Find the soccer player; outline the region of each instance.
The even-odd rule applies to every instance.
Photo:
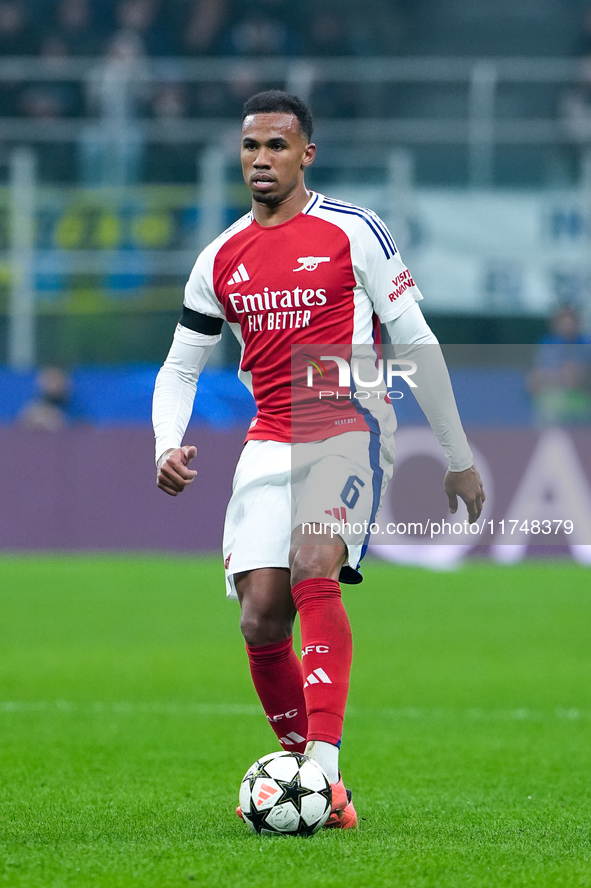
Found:
[[[413,391],[450,460],[444,483],[452,513],[463,499],[471,523],[479,518],[485,496],[459,417],[443,357],[417,303],[422,297],[384,224],[373,212],[307,190],[303,175],[315,158],[310,111],[299,98],[276,90],[255,94],[244,106],[241,149],[242,175],[252,195],[252,209],[202,251],[187,282],[181,317],[167,358],[156,380],[153,410],[156,443],[157,485],[174,497],[191,484],[197,472],[189,467],[197,447],[181,443],[191,414],[198,377],[220,336],[224,318],[242,345],[240,377],[252,391],[257,407],[235,475],[232,495],[227,511],[223,545],[228,595],[240,600],[241,621],[253,682],[268,719],[283,748],[305,753],[322,765],[333,786],[332,811],[328,827],[355,828],[358,818],[339,771],[339,755],[352,655],[351,632],[338,581],[360,582],[359,564],[368,539],[354,530],[364,519],[372,523],[392,472],[394,411],[384,398],[367,407],[354,399],[342,404],[338,418],[322,413],[292,427],[291,350],[295,346],[334,342],[374,346],[377,316],[386,326],[392,341],[403,349],[428,347],[427,373],[418,366]],[[294,652],[292,634],[296,612],[301,622],[302,659]],[[334,507],[342,519],[339,535],[330,529]]]

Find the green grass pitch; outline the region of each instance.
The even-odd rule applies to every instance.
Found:
[[[354,790],[361,828],[347,833],[323,832],[311,839],[261,838],[249,833],[234,813],[240,779],[253,760],[277,747],[252,690],[238,624],[238,606],[225,601],[219,560],[202,558],[58,557],[0,558],[0,886],[55,888],[169,888],[193,883],[218,888],[296,888],[468,888],[486,886],[591,887],[591,572],[568,563],[540,562],[508,568],[481,562],[445,574],[368,562],[362,587],[344,589],[355,640],[354,667],[341,760],[346,783]]]

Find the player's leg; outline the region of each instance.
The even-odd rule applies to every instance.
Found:
[[[315,538],[324,540],[319,544],[310,545],[310,536],[304,534],[301,525],[293,530],[290,557],[293,598],[299,613],[302,638],[302,662],[304,673],[304,692],[308,717],[308,741],[305,752],[322,766],[332,785],[332,814],[325,826],[351,829],[357,825],[357,816],[349,793],[345,788],[339,770],[339,753],[349,682],[352,653],[352,642],[350,625],[342,600],[338,579],[341,568],[347,557],[347,547],[338,536],[333,536],[321,525],[315,525]]]
[[[288,554],[291,530],[290,449],[288,444],[270,441],[250,441],[244,448],[235,473],[232,497],[227,509],[224,533],[224,555],[228,593],[241,601],[241,627],[246,643],[252,678],[267,717],[283,748],[294,751],[304,751],[307,730],[307,722],[303,692],[301,665],[292,645],[292,630],[296,611],[290,591]]]
[[[305,750],[307,735],[307,718],[303,687],[301,663],[293,648],[293,627],[296,611],[291,591],[289,570],[282,568],[263,568],[242,572],[234,576],[234,583],[241,607],[241,630],[245,639],[252,680],[268,720],[284,749],[301,752]]]
[[[234,574],[234,581],[241,609],[240,628],[247,644],[254,646],[262,646],[283,641],[291,637],[296,612],[290,592],[290,571],[285,568],[262,568]]]
[[[332,439],[295,445],[292,449],[292,527],[290,551],[290,565],[293,597],[300,619],[302,638],[302,662],[308,719],[308,753],[319,761],[333,783],[338,782],[338,761],[349,682],[352,653],[351,629],[341,597],[339,578],[342,568],[350,559],[349,546],[341,525],[345,520],[357,523],[357,512],[364,518],[371,507],[371,473],[368,479],[367,434],[350,433]],[[354,500],[345,493],[351,477],[361,490]]]
[[[339,753],[349,682],[352,653],[351,629],[341,596],[338,576],[348,574],[346,581],[360,581],[357,567],[368,538],[368,530],[374,519],[388,475],[380,463],[380,435],[356,432],[324,441],[294,446],[292,458],[293,524],[290,561],[293,597],[300,616],[302,634],[304,689],[308,714],[308,742],[305,752],[321,764],[333,785],[333,814],[326,825],[347,828],[357,825],[357,816],[339,773]]]
[[[310,537],[305,535],[300,526],[293,529],[290,556],[292,592],[294,602],[299,614],[302,639],[302,664],[304,679],[304,692],[308,717],[308,739],[307,752],[320,763],[333,783],[338,782],[338,760],[349,681],[352,652],[351,628],[342,601],[338,579],[341,567],[346,559],[346,546],[338,537],[330,538],[324,528],[316,525],[317,537],[324,536],[324,543],[310,544]]]

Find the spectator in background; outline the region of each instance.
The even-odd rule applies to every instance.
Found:
[[[591,3],[583,10],[581,22],[581,28],[578,53],[583,56],[591,54]]]
[[[348,23],[345,16],[339,15],[329,6],[311,11],[310,20],[308,51],[311,56],[328,57],[339,57],[352,54],[353,50]],[[357,88],[355,84],[316,80],[312,90],[310,100],[316,116],[323,117],[355,117],[359,110]]]
[[[71,383],[67,374],[58,367],[49,366],[40,370],[36,379],[37,392],[34,398],[27,404],[23,408],[17,419],[18,423],[24,427],[30,429],[48,431],[56,431],[68,425],[71,420],[71,404],[72,396]]]
[[[529,377],[528,384],[538,422],[542,425],[564,425],[589,422],[591,418],[591,337],[582,332],[579,313],[574,307],[561,306],[550,319],[550,331],[541,341],[536,354],[535,365]]]
[[[196,164],[197,152],[194,142],[179,141],[175,142],[171,141],[163,147],[161,143],[155,143],[148,151],[147,178],[152,181],[161,182],[182,182],[193,181],[196,176]],[[187,119],[191,111],[191,97],[187,86],[179,82],[160,83],[155,87],[151,103],[151,115],[155,123],[160,124],[164,133],[174,133],[175,127],[182,126],[182,122]]]
[[[19,98],[19,109],[24,117],[26,117],[37,120],[42,127],[45,121],[52,121],[60,119],[63,114],[63,105],[61,101],[59,93],[54,90],[49,86],[36,84],[32,84],[24,89]]]
[[[0,57],[30,55],[36,52],[38,45],[38,35],[30,20],[28,5],[22,0],[1,0],[0,5]]]
[[[168,5],[163,5],[160,0],[119,0],[115,7],[115,22],[117,29],[136,35],[141,41],[146,53],[151,56],[163,56],[173,54],[178,50],[174,37],[174,18]]]
[[[45,71],[51,78],[31,83],[30,88],[52,97],[56,107],[56,117],[72,117],[79,116],[82,111],[82,98],[79,83],[76,78],[70,81],[61,79],[64,68],[70,56],[69,46],[61,35],[50,33],[42,38],[39,51],[39,58]],[[54,75],[60,79],[53,79]]]
[[[574,87],[567,90],[561,96],[559,109],[563,124],[563,128],[570,142],[579,147],[591,149],[591,53],[580,62],[578,80]]]
[[[234,112],[239,114],[244,103],[251,95],[262,87],[261,82],[257,78],[257,72],[248,60],[242,60],[233,65],[230,78],[226,83],[206,84],[197,88],[197,111],[200,116],[206,117],[229,116]]]
[[[199,0],[191,5],[186,26],[182,28],[179,42],[181,52],[200,55],[212,53],[217,50],[219,38],[228,14],[228,0]]]
[[[81,178],[85,185],[100,185],[123,186],[135,183],[140,179],[144,157],[144,144],[142,118],[150,97],[150,87],[147,62],[142,41],[134,32],[120,31],[115,34],[108,45],[106,56],[89,73],[87,87],[88,110],[96,116],[96,123],[87,126],[82,134],[80,146]]]
[[[557,112],[562,130],[567,142],[561,153],[558,168],[561,178],[569,182],[578,182],[581,177],[583,156],[591,152],[591,4],[582,11],[580,35],[577,48],[581,57],[575,83],[562,91],[559,95]]]
[[[251,3],[244,13],[239,6],[221,40],[221,54],[245,56],[282,56],[295,54],[299,49],[297,37],[289,22],[288,10],[283,4],[266,2]]]
[[[225,113],[230,114],[233,109],[241,109],[244,103],[253,93],[253,90],[259,89],[260,83],[257,79],[257,70],[247,61],[242,61],[233,71],[232,76],[226,85],[225,109]]]
[[[17,110],[22,117],[35,121],[39,133],[45,133],[46,138],[41,149],[36,150],[37,168],[41,181],[53,181],[66,182],[71,181],[73,164],[73,149],[70,143],[65,143],[52,139],[52,129],[56,122],[80,113],[81,108],[79,87],[76,82],[39,78],[41,79],[24,84],[18,97]],[[51,35],[43,38],[39,58],[48,74],[60,73],[60,68],[68,57],[66,44],[59,36]]]
[[[112,29],[112,24],[104,0],[61,0],[56,7],[53,25],[59,35],[65,42],[71,55],[82,56],[90,56],[99,54],[103,49],[108,35]]]
[[[307,55],[314,55],[319,57],[348,55],[352,53],[352,48],[348,26],[346,19],[343,15],[339,15],[333,8],[327,7],[313,10],[310,18],[309,37]]]
[[[0,0],[0,57],[30,55],[36,51],[38,44],[38,38],[36,33],[29,22],[28,11],[23,2],[16,2],[16,0]],[[0,115],[4,117],[12,117],[19,113],[20,87],[18,83],[9,82],[1,84],[0,93]]]
[[[159,84],[155,89],[152,99],[151,105],[154,118],[165,123],[171,123],[187,116],[189,108],[189,104],[187,88],[183,83],[177,82]]]

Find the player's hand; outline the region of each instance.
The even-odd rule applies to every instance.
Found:
[[[474,523],[480,516],[486,496],[477,468],[473,466],[461,472],[448,471],[445,476],[444,485],[448,500],[451,514],[455,514],[458,507],[458,496],[463,500],[467,507],[470,524]]]
[[[175,496],[182,492],[188,485],[192,483],[198,472],[187,467],[190,461],[194,459],[197,453],[197,448],[192,445],[186,445],[182,447],[166,451],[159,459],[157,465],[157,486],[171,496]]]

